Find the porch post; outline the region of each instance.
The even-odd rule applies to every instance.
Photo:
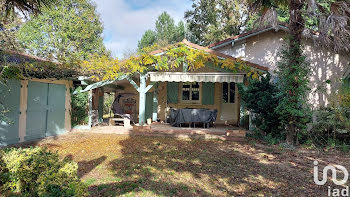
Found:
[[[103,113],[104,105],[104,89],[102,86],[100,89],[99,87],[98,96],[98,115],[99,123],[102,123],[103,121],[103,115],[104,111]],[[101,94],[102,92],[102,96]]]
[[[154,88],[153,101],[153,110],[152,119],[154,122],[157,121],[158,105],[158,83],[156,83]]]
[[[145,114],[146,96],[146,75],[144,74],[140,74],[140,78],[139,95],[139,123],[140,125],[144,125],[145,121]]]
[[[88,113],[88,125],[90,129],[92,126],[92,104],[93,106],[92,97],[93,95],[92,90],[89,90],[88,99],[89,110]]]

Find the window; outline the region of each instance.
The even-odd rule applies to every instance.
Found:
[[[228,83],[224,82],[222,85],[223,89],[222,90],[222,98],[224,103],[235,103],[235,83],[233,82]]]
[[[182,101],[184,102],[188,102],[199,103],[200,99],[200,83],[196,82],[183,82],[182,85]]]

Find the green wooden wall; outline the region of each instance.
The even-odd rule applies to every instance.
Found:
[[[0,121],[0,146],[16,143],[19,141],[19,133],[18,129],[19,125],[20,107],[20,90],[21,86],[19,80],[7,80],[6,83],[0,83]]]

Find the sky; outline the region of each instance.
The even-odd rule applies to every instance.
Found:
[[[164,11],[168,12],[174,19],[176,23],[183,19],[184,13],[187,10],[191,8],[192,0],[93,0],[97,6],[97,11],[100,15],[101,20],[104,26],[104,32],[103,34],[105,46],[111,51],[114,57],[123,58],[123,53],[137,49],[137,44],[146,30],[155,28],[155,22],[158,16]]]

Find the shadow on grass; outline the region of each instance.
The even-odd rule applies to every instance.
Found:
[[[101,156],[101,157],[94,159],[86,161],[87,160],[77,162],[78,166],[78,172],[77,172],[79,179],[90,172],[107,159],[107,157],[105,156]],[[74,160],[74,159],[73,155],[69,154],[70,155],[65,156],[65,159]]]
[[[83,143],[90,147],[92,140],[95,144],[110,142],[109,146],[118,150],[100,148],[100,152],[94,154],[98,158],[78,162],[79,168],[79,177],[86,175],[103,163],[103,170],[95,172],[109,173],[107,175],[93,173],[96,179],[89,188],[91,196],[115,196],[120,195],[159,196],[325,196],[327,192],[327,186],[318,186],[313,183],[313,160],[318,156],[312,155],[298,156],[292,151],[281,154],[275,148],[218,140],[203,140],[196,137],[185,140],[169,137],[154,137],[136,136],[124,137],[109,135],[95,135],[91,134],[85,138],[77,137],[74,143]],[[325,159],[323,162],[319,162],[321,169],[331,161]],[[114,177],[106,183],[103,179],[107,177],[112,173]],[[337,164],[348,167],[346,160]],[[104,171],[107,167],[111,172]],[[71,135],[65,139],[71,139]],[[109,150],[114,152],[107,154]]]
[[[286,168],[282,165],[277,163],[265,163],[248,154],[234,149],[234,142],[226,142],[218,140],[200,140],[196,139],[182,140],[174,138],[158,137],[150,137],[134,136],[120,142],[122,149],[122,157],[109,162],[109,166],[115,177],[119,177],[121,181],[106,184],[94,185],[89,187],[90,195],[95,196],[132,194],[147,195],[182,196],[253,196],[257,195],[280,196],[321,196],[327,194],[327,187],[321,187],[313,184],[312,174],[308,171],[302,171],[296,168]],[[308,169],[312,169],[312,160],[307,165]],[[257,150],[263,152],[265,150]]]
[[[101,157],[87,161],[82,161],[78,162],[78,177],[82,177],[90,172],[107,159],[107,157],[105,156],[101,156]]]

